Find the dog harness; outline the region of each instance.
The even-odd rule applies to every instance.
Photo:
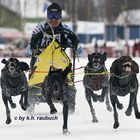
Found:
[[[88,74],[90,75],[85,75],[85,76],[84,78],[87,83],[85,84],[91,89],[95,91],[97,91],[104,87],[107,87],[108,80],[108,76],[107,74],[103,75],[102,72],[106,72],[107,70],[103,64],[100,68],[101,69],[95,70],[92,66],[91,68],[88,64],[85,68],[85,73],[93,73],[93,75]]]
[[[10,96],[16,96],[21,94],[21,92],[23,92],[27,90],[28,89],[28,85],[26,77],[24,73],[22,73],[16,77],[15,76],[13,77],[9,75],[7,70],[5,69],[3,69],[2,72],[2,77],[1,82],[2,88],[6,89],[3,94]]]
[[[131,92],[135,92],[136,88],[137,90],[136,82],[135,78],[136,78],[134,74],[130,74],[129,77],[126,77],[129,78],[128,84],[124,86],[122,86],[118,83],[119,81],[119,77],[112,76],[112,80],[110,81],[111,83],[111,88],[115,91],[113,93],[116,95],[115,93],[118,93],[116,94],[120,96],[124,96],[128,93]],[[124,80],[126,80],[126,78],[125,76]],[[135,80],[132,80],[133,79]]]

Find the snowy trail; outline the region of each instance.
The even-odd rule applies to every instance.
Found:
[[[116,130],[113,129],[113,112],[108,112],[105,106],[105,103],[93,103],[93,106],[96,112],[96,116],[98,117],[99,122],[95,124],[91,122],[91,116],[89,108],[85,98],[84,89],[82,82],[78,82],[80,83],[76,83],[77,92],[76,103],[76,112],[69,115],[69,119],[68,126],[71,133],[70,135],[66,136],[62,134],[62,106],[59,104],[55,104],[58,111],[56,115],[58,119],[56,120],[37,120],[37,117],[55,117],[55,115],[50,115],[48,105],[44,103],[40,104],[36,106],[35,114],[33,116],[35,120],[29,120],[26,118],[30,117],[26,112],[22,111],[18,103],[20,97],[14,97],[13,99],[17,104],[17,109],[11,109],[12,122],[9,126],[5,124],[5,107],[0,96],[0,138],[3,138],[5,140],[14,140],[18,139],[23,140],[47,140],[45,139],[51,140],[62,139],[60,140],[67,139],[71,139],[76,140],[78,139],[83,140],[87,139],[102,140],[120,140],[124,139],[131,140],[138,140],[140,136],[140,120],[135,119],[134,114],[128,117],[124,114],[128,104],[129,95],[124,98],[119,98],[124,105],[124,109],[120,111],[118,110],[120,125],[120,127]],[[80,62],[76,62],[76,67],[85,66],[88,60],[80,58]],[[106,63],[108,70],[113,60],[115,59],[108,59]],[[81,80],[84,75],[76,75],[75,80]],[[140,92],[138,95],[138,104],[140,109]],[[29,63],[29,59],[25,58],[19,60],[25,61]],[[19,120],[19,116],[20,117],[25,117],[24,121]],[[135,59],[140,65],[140,58]],[[2,68],[4,64],[0,64],[0,68]],[[83,72],[83,69],[81,69],[77,72]],[[140,73],[138,76],[140,82]],[[17,120],[14,119],[18,118]]]

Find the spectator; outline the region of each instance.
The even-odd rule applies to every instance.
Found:
[[[136,57],[136,54],[137,52],[140,57],[140,43],[139,39],[136,39],[134,45],[133,44],[133,49],[132,53],[133,57]]]
[[[97,40],[94,47],[95,47],[95,52],[98,52],[98,47]]]
[[[129,56],[130,54],[130,47],[128,43],[128,41],[126,41],[124,45],[125,51],[125,55]]]
[[[83,48],[81,46],[77,49],[78,55],[79,56],[83,56]]]
[[[123,56],[124,46],[123,46],[120,38],[118,37],[116,42],[115,51],[115,57],[119,57]]]
[[[105,41],[103,45],[101,48],[101,53],[107,52],[107,48],[106,43]]]

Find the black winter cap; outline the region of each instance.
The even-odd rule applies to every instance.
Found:
[[[52,3],[52,4],[48,6],[48,11],[51,12],[60,12],[61,14],[62,10],[61,7],[56,3]]]

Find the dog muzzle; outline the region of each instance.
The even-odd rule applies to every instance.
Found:
[[[131,67],[132,69],[131,62],[126,62],[128,63],[123,64],[123,71],[127,72],[131,72]]]
[[[93,67],[97,69],[98,68],[100,67],[100,63],[98,61],[94,61],[96,62],[93,62]]]

